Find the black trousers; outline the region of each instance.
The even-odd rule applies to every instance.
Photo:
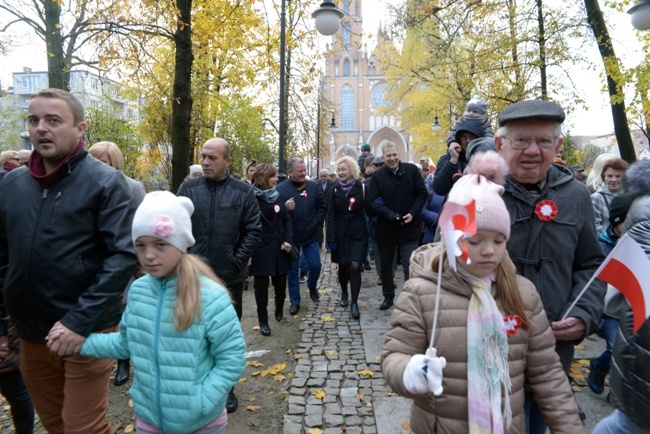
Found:
[[[389,243],[378,240],[379,249],[381,258],[381,263],[385,265],[381,268],[382,288],[383,297],[395,297],[395,288],[393,284],[392,268],[387,264],[392,264],[394,259],[397,248],[399,247],[400,256],[404,274],[404,281],[408,280],[409,276],[409,270],[410,258],[413,252],[418,246],[417,240],[413,241],[393,243]]]
[[[16,434],[33,434],[34,422],[34,408],[29,394],[25,385],[19,369],[0,374],[0,391],[11,406],[11,412]]]
[[[267,309],[269,294],[269,279],[273,285],[275,294],[275,312],[282,312],[284,301],[286,297],[286,280],[287,274],[282,275],[270,276],[254,276],[254,293],[257,306],[258,321],[261,323],[268,323],[268,313]]]
[[[242,315],[243,290],[244,286],[244,282],[233,284],[228,284],[227,288],[232,298],[233,304],[237,314],[239,320],[241,321]]]

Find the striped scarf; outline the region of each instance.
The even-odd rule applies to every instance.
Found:
[[[467,326],[468,350],[468,418],[470,434],[503,434],[505,426],[509,428],[512,420],[512,413],[510,405],[510,396],[511,386],[508,362],[508,341],[503,318],[490,291],[494,276],[479,278],[459,268],[459,273],[472,287],[472,295],[469,304]],[[501,409],[502,389],[504,397],[504,410],[502,415]]]

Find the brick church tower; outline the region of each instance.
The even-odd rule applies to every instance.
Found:
[[[335,115],[337,129],[329,132],[330,162],[324,161],[324,167],[333,170],[335,160],[347,154],[356,160],[360,153],[361,146],[368,143],[374,156],[381,156],[381,149],[385,143],[389,141],[397,144],[401,150],[401,160],[407,162],[413,162],[413,156],[410,152],[410,134],[402,129],[397,113],[379,113],[380,108],[387,106],[384,100],[387,85],[382,69],[374,53],[378,51],[383,44],[392,44],[390,39],[380,27],[378,32],[377,45],[373,53],[368,53],[367,45],[363,40],[362,0],[338,0],[337,7],[346,13],[339,30],[333,37],[327,51],[323,93]]]

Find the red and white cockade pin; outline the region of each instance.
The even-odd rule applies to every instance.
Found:
[[[518,315],[511,315],[504,317],[504,321],[507,334],[508,337],[513,336],[516,334],[522,323],[522,318]]]
[[[554,201],[550,200],[542,200],[536,205],[535,212],[539,219],[543,221],[551,221],[556,218],[558,212],[558,208]]]
[[[305,198],[307,197],[307,193],[306,190],[304,191],[299,195]]]
[[[356,200],[354,197],[350,197],[349,200],[349,211],[352,212],[355,204]]]
[[[277,204],[275,204],[274,207],[274,212],[276,215],[280,213],[281,209],[279,205]]]

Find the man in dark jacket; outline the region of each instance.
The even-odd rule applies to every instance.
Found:
[[[20,339],[22,374],[44,428],[51,433],[78,432],[102,434],[113,433],[107,417],[109,378],[113,364],[113,360],[85,358],[77,355],[85,339],[91,332],[114,331],[121,317],[121,295],[135,269],[136,257],[131,238],[131,226],[135,206],[123,174],[89,155],[82,140],[86,127],[83,107],[76,97],[59,89],[43,89],[32,97],[27,113],[28,131],[34,148],[29,167],[21,167],[7,174],[0,185],[0,286],[4,291],[4,297],[0,297],[0,336],[7,336],[7,312],[16,323]],[[63,334],[46,344],[46,338],[53,327],[62,328]]]
[[[602,314],[605,285],[596,279],[571,311],[565,312],[603,261],[604,255],[594,228],[594,214],[589,193],[585,185],[576,181],[568,170],[551,164],[563,141],[561,125],[565,117],[563,109],[554,102],[531,100],[513,104],[503,109],[499,116],[499,128],[495,141],[497,149],[503,156],[509,168],[503,198],[510,213],[512,228],[507,250],[517,269],[517,273],[532,281],[538,291],[556,339],[556,350],[567,375],[573,358],[575,345],[595,330]],[[546,427],[529,391],[525,398],[530,434],[544,434]]]
[[[231,148],[227,141],[221,138],[211,138],[204,143],[201,153],[201,160],[204,176],[186,181],[178,191],[178,196],[185,196],[192,200],[195,210],[191,217],[193,235],[196,242],[189,252],[206,258],[215,272],[225,283],[232,297],[235,309],[240,320],[242,316],[242,299],[247,266],[251,257],[261,238],[260,210],[253,189],[247,184],[230,176],[228,168],[231,162]],[[234,412],[238,406],[237,398],[231,389],[226,405],[228,412]]]
[[[318,231],[324,220],[326,207],[323,197],[323,191],[316,182],[306,180],[306,168],[303,158],[295,157],[288,162],[288,170],[289,180],[277,185],[277,190],[284,201],[291,217],[294,237],[294,244],[304,256],[309,269],[307,284],[312,302],[317,302],[319,298],[316,286],[321,270],[322,265],[320,259],[318,242],[319,238]],[[299,310],[301,301],[299,275],[299,261],[294,261],[287,277],[290,299],[290,314],[295,315]]]
[[[370,215],[377,216],[377,220],[375,237],[378,245],[382,265],[381,276],[384,299],[379,309],[385,310],[392,306],[395,292],[390,265],[392,263],[396,250],[399,246],[405,281],[409,276],[409,268],[410,256],[417,247],[420,234],[420,214],[427,198],[427,191],[420,172],[415,165],[401,162],[399,150],[396,144],[389,142],[383,146],[382,156],[385,166],[374,172],[371,177],[365,205],[366,209]]]

